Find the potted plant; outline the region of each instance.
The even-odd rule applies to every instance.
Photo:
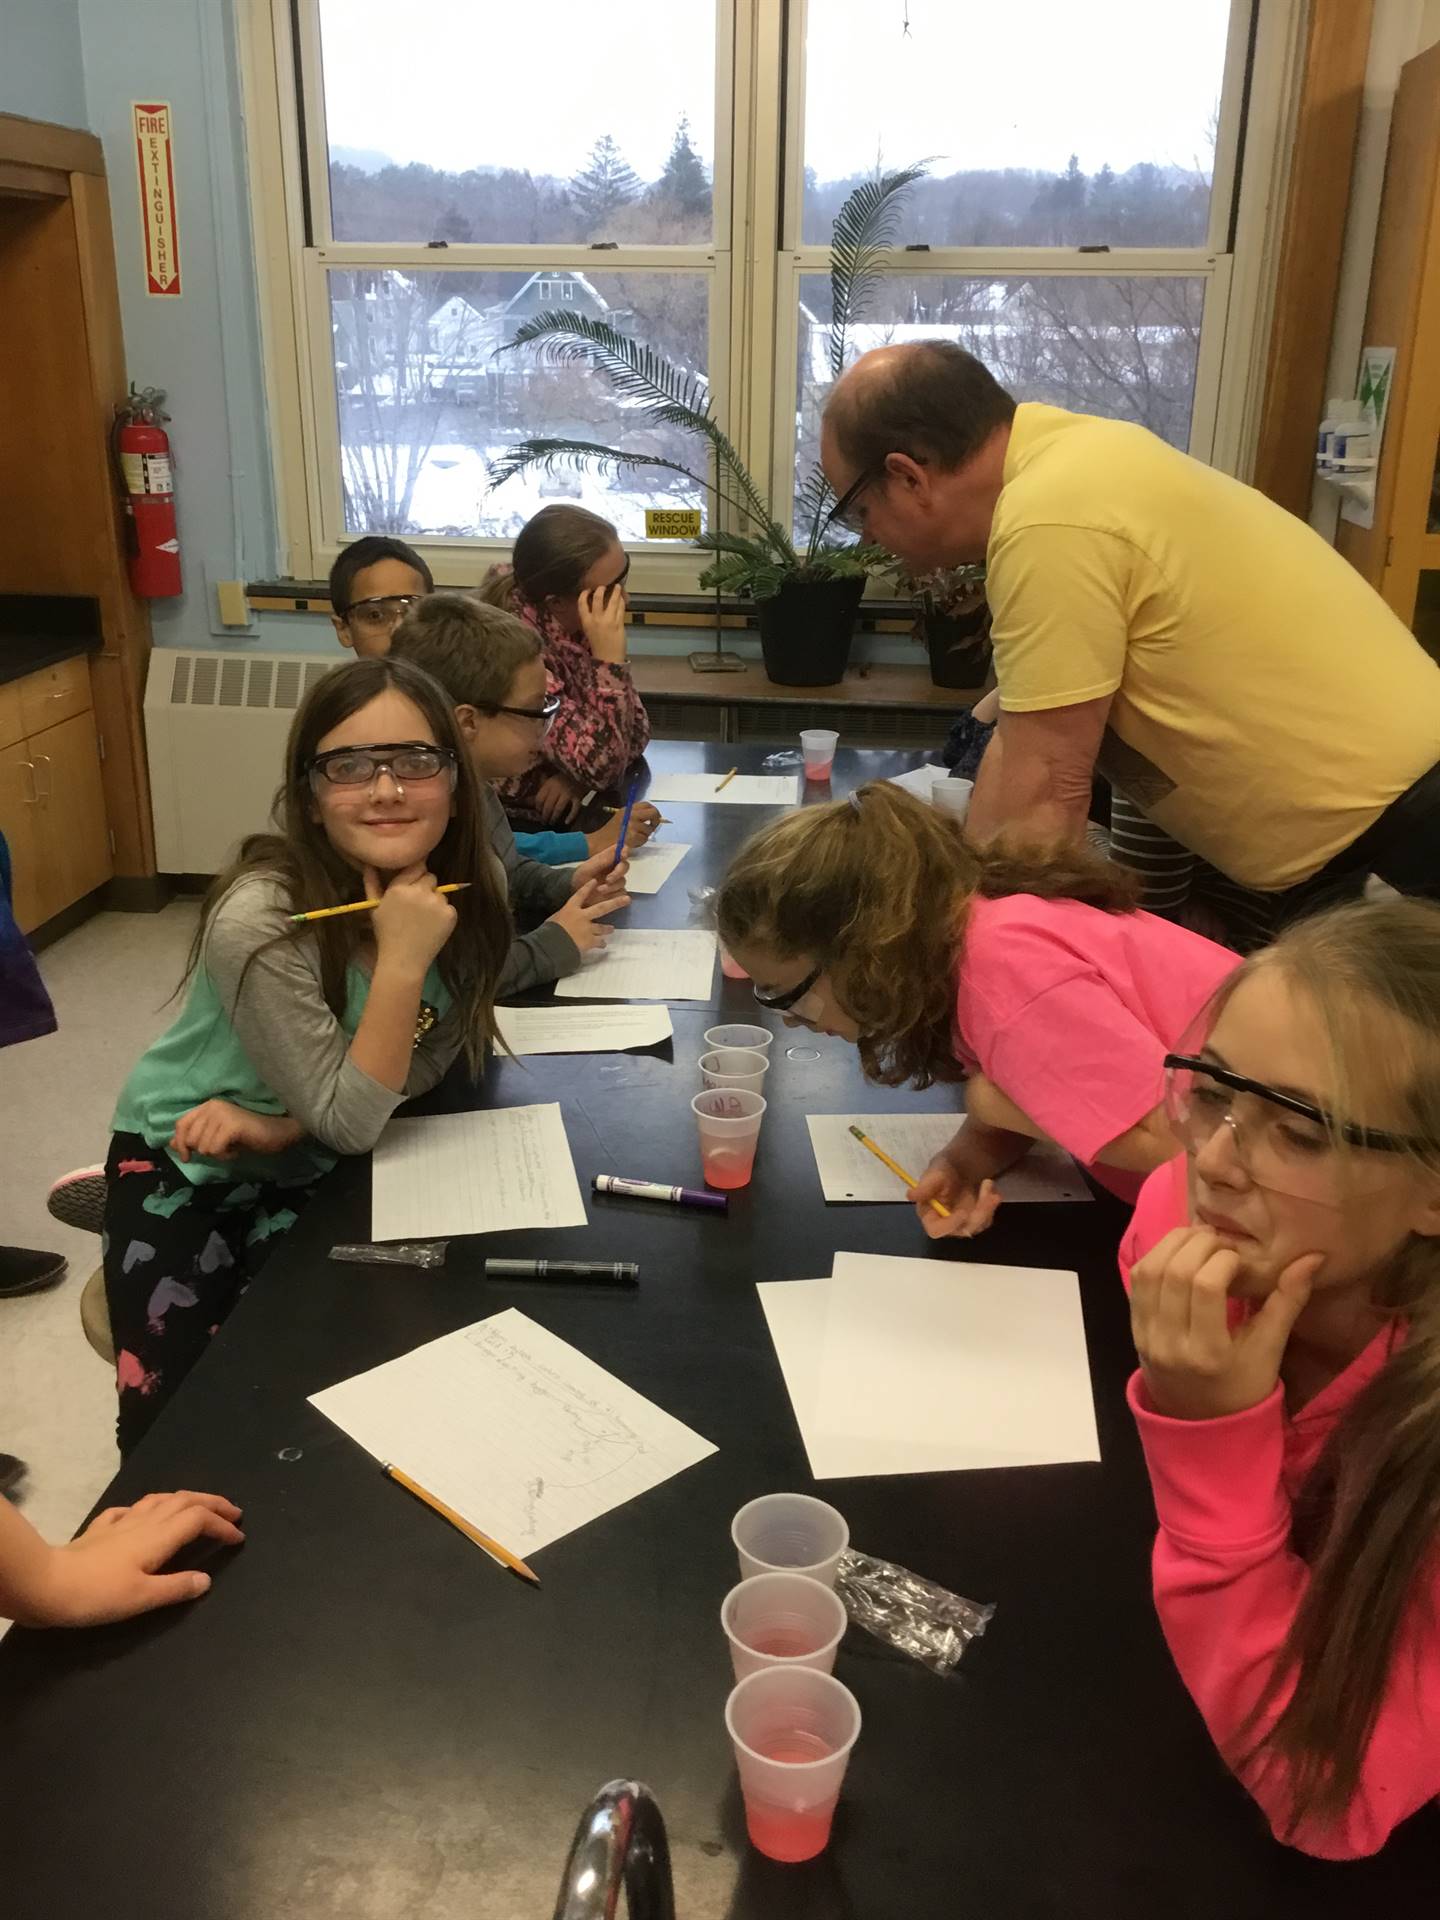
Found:
[[[917,577],[901,571],[894,578],[901,591],[915,598],[917,609],[913,636],[927,648],[933,684],[943,688],[970,689],[984,684],[990,661],[990,611],[985,595],[985,567],[978,564],[937,570]]]
[[[768,678],[784,686],[832,685],[844,675],[866,578],[894,563],[882,548],[843,540],[833,518],[837,502],[817,464],[802,487],[795,519],[806,531],[791,537],[716,420],[704,381],[612,326],[580,313],[554,310],[523,323],[497,353],[532,347],[551,363],[583,363],[600,371],[643,419],[685,429],[707,445],[713,480],[695,473],[678,461],[574,439],[536,437],[509,449],[490,466],[492,487],[533,466],[552,471],[568,466],[613,472],[650,467],[681,475],[708,495],[714,507],[726,508],[733,525],[706,527],[696,543],[714,556],[701,577],[701,586],[748,596],[758,607],[762,649]],[[828,356],[833,379],[844,371],[849,333],[888,260],[901,196],[926,170],[921,164],[864,182],[851,193],[835,219],[830,248],[831,321]]]

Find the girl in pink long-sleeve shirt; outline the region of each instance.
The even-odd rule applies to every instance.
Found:
[[[1152,1480],[1160,1528],[1153,1561],[1156,1604],[1173,1657],[1217,1744],[1284,1841],[1337,1860],[1376,1852],[1399,1822],[1440,1794],[1440,908],[1413,900],[1346,907],[1300,924],[1226,980],[1214,998],[1204,1047],[1168,1063],[1167,1110],[1187,1153],[1148,1179],[1122,1250],[1140,1366],[1128,1389]]]
[[[625,618],[628,559],[612,524],[582,507],[559,503],[540,510],[522,529],[514,545],[511,567],[493,570],[480,590],[480,598],[517,614],[540,634],[550,686],[562,701],[535,769],[499,784],[500,797],[512,818],[563,826],[575,818],[588,791],[616,788],[628,766],[642,755],[650,739],[649,720],[628,666]]]

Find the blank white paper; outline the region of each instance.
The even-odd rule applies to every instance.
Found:
[[[628,1005],[573,1007],[549,1005],[495,1008],[499,1032],[513,1054],[608,1052],[653,1045],[673,1037],[673,1023],[665,1005]]]
[[[510,1309],[414,1349],[401,1357],[311,1396],[311,1403],[381,1463],[393,1464],[477,1528],[524,1558],[716,1452],[714,1446],[517,1310]]]
[[[847,1130],[856,1124],[895,1161],[918,1179],[930,1159],[948,1143],[965,1116],[940,1113],[900,1113],[896,1114],[808,1115],[807,1125],[826,1202],[908,1203],[904,1184]],[[1037,1142],[1023,1161],[997,1182],[1006,1203],[1088,1201],[1093,1198],[1073,1158],[1052,1142]]]
[[[426,1239],[525,1228],[580,1226],[587,1220],[559,1104],[551,1103],[391,1121],[374,1150],[372,1176],[372,1238],[378,1241]]]
[[[963,1469],[1098,1460],[1099,1453],[1077,1275],[1065,1271],[838,1253],[827,1292],[813,1413],[823,1456],[826,1435],[852,1471],[879,1473]]]
[[[718,942],[709,930],[625,930],[612,933],[605,948],[585,955],[580,970],[557,981],[554,993],[561,998],[592,998],[626,1000],[710,1001]]]
[[[645,797],[656,805],[692,803],[787,807],[798,803],[798,773],[775,775],[737,774],[721,789],[724,773],[677,773],[663,776],[652,783]]]
[[[631,894],[654,894],[668,880],[690,849],[689,843],[659,843],[651,841],[630,855],[630,862],[625,881],[626,891]]]
[[[888,783],[897,785],[923,801],[930,802],[932,797],[932,787],[935,780],[949,778],[949,769],[943,765],[927,763],[919,767],[900,774],[888,777]]]

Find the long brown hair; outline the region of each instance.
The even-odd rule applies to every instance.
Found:
[[[1309,1579],[1265,1691],[1238,1735],[1231,1758],[1237,1768],[1283,1768],[1294,1826],[1336,1819],[1353,1799],[1397,1650],[1402,1620],[1440,1540],[1440,1238],[1410,1234],[1375,1283],[1371,1302],[1381,1314],[1408,1321],[1408,1333],[1339,1420],[1299,1496],[1292,1544],[1309,1564]],[[1321,1016],[1335,1073],[1335,1108],[1342,1116],[1394,1127],[1418,1143],[1411,1162],[1425,1179],[1440,1178],[1440,907],[1399,898],[1338,908],[1299,923],[1227,978],[1211,1006],[1211,1024],[1236,990],[1259,970],[1280,971]],[[1259,1731],[1290,1689],[1269,1733]],[[1335,1135],[1336,1152],[1351,1150]]]
[[[383,692],[392,689],[409,699],[423,716],[437,745],[452,750],[457,770],[452,818],[429,860],[438,877],[468,880],[467,890],[450,896],[459,923],[437,958],[438,971],[458,1009],[466,1058],[473,1071],[479,1071],[487,1041],[494,1039],[494,997],[512,937],[508,900],[486,842],[478,783],[445,693],[431,676],[407,661],[373,656],[338,666],[316,684],[295,716],[287,739],[283,779],[273,803],[274,832],[248,836],[231,866],[214,880],[206,896],[186,971],[187,980],[200,962],[209,924],[220,901],[239,879],[261,874],[279,881],[294,912],[343,904],[360,896],[360,877],[332,845],[318,817],[311,790],[309,768],[321,739]],[[239,984],[259,954],[283,942],[313,942],[318,951],[324,1000],[338,1020],[347,998],[347,972],[365,937],[364,915],[344,915],[290,928],[251,957]]]
[[[388,658],[412,661],[440,684],[452,703],[491,712],[506,702],[518,668],[541,657],[541,643],[535,630],[513,614],[491,604],[482,604],[470,594],[439,592],[428,595],[408,612],[392,636]]]
[[[889,782],[862,786],[848,801],[798,809],[758,833],[736,857],[715,903],[720,939],[728,946],[761,945],[782,959],[808,956],[826,968],[842,1003],[861,1026],[859,1049],[865,1076],[883,1084],[931,1084],[965,1077],[952,1045],[956,957],[971,900],[1020,893],[1078,901],[1115,913],[1135,906],[1134,882],[1128,874],[1081,847],[1051,852],[975,848],[964,839],[958,823]]]
[[[558,502],[542,508],[527,522],[515,540],[510,570],[492,569],[477,592],[484,602],[512,611],[519,602],[539,610],[550,597],[569,598],[578,594],[585,575],[618,541],[618,530],[607,520],[583,507]]]

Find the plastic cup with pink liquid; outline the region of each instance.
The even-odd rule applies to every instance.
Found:
[[[849,1621],[845,1606],[834,1589],[808,1576],[789,1572],[761,1575],[743,1580],[729,1592],[721,1608],[721,1625],[727,1636],[736,1681],[771,1665],[794,1665],[830,1673]]]
[[[839,737],[836,731],[817,729],[801,730],[799,735],[804,762],[804,776],[807,781],[819,783],[828,782]]]
[[[759,1093],[744,1089],[715,1087],[696,1095],[691,1102],[698,1126],[705,1185],[724,1191],[745,1187],[750,1181],[760,1128],[767,1102]]]
[[[862,1725],[858,1703],[848,1689],[831,1674],[787,1663],[764,1668],[739,1681],[727,1700],[725,1719],[735,1752],[750,1842],[768,1858],[787,1863],[812,1859],[826,1848],[849,1757]]]

